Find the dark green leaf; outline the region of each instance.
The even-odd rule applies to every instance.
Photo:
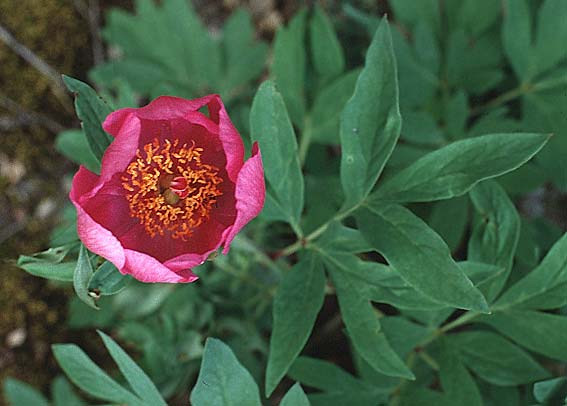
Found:
[[[54,406],[82,406],[86,404],[78,396],[73,389],[69,381],[62,376],[58,376],[52,381],[51,386],[51,392]]]
[[[75,93],[75,107],[77,115],[82,123],[82,127],[92,152],[99,164],[106,149],[112,141],[111,136],[106,133],[102,128],[101,124],[111,112],[110,108],[96,93],[90,86],[76,79],[63,75],[63,80],[70,91]],[[98,173],[100,169],[99,166],[95,172]]]
[[[342,270],[331,260],[325,258],[335,286],[343,320],[353,344],[361,356],[376,370],[390,376],[402,377],[408,379],[414,379],[413,374],[399,357],[392,349],[386,337],[382,331],[375,311],[369,301],[368,287]]]
[[[458,141],[424,156],[408,167],[398,173],[381,185],[373,196],[377,199],[400,202],[422,202],[446,199],[463,194],[470,190],[474,185],[482,180],[498,176],[511,171],[525,163],[539,151],[549,139],[549,135],[516,133],[517,134],[494,134]]]
[[[453,252],[458,249],[462,241],[469,222],[469,206],[467,197],[458,197],[452,199],[436,202],[433,206],[428,223],[443,239],[447,244],[451,252]]]
[[[451,257],[449,249],[442,239],[420,219],[408,210],[399,205],[377,203],[368,205],[356,212],[355,216],[361,232],[377,251],[384,256],[392,268],[398,271],[403,278],[419,291],[435,301],[459,308],[477,310],[485,313],[488,309],[485,299]]]
[[[505,292],[497,301],[494,305],[495,309],[519,308],[532,309],[551,309],[563,306],[567,303],[567,234],[565,234],[553,247],[546,256],[538,267],[524,277]]]
[[[111,356],[118,366],[120,371],[136,394],[145,402],[150,405],[158,406],[163,405],[167,406],[161,395],[153,383],[144,372],[128,355],[112,338],[100,331],[98,332]]]
[[[293,123],[302,129],[306,106],[304,86],[305,77],[306,61],[305,40],[306,10],[302,10],[296,14],[287,27],[280,27],[276,34],[273,47],[273,55],[272,76],[281,92]]]
[[[270,395],[286,373],[290,366],[301,351],[310,335],[318,313],[323,303],[325,287],[325,276],[323,267],[319,260],[310,254],[302,260],[286,273],[278,288],[273,307],[273,328],[270,340],[270,347],[266,375],[266,395]]]
[[[339,77],[335,80],[331,82],[318,93],[313,105],[310,115],[310,125],[311,137],[313,141],[328,144],[339,144],[339,124],[340,114],[348,100],[352,96],[360,70],[353,70]]]
[[[461,362],[456,351],[448,342],[444,340],[439,360],[441,384],[448,400],[450,405],[482,406],[483,404],[480,392],[473,378]]]
[[[488,324],[503,334],[530,350],[544,355],[551,358],[567,361],[567,348],[564,344],[567,340],[567,317],[562,315],[558,315],[532,311],[508,311],[504,312],[497,312],[492,315],[484,315],[479,321]]]
[[[105,261],[93,274],[88,283],[88,291],[93,292],[97,295],[112,295],[117,293],[124,289],[131,280],[132,278],[128,275],[122,275],[112,263]]]
[[[78,261],[77,260],[73,278],[73,286],[78,298],[89,306],[98,310],[98,307],[95,300],[96,294],[94,296],[88,291],[89,282],[93,276],[94,272],[92,264],[89,257],[88,250],[81,244]]]
[[[537,62],[537,73],[541,73],[554,66],[559,62],[567,57],[567,53],[565,49],[564,43],[567,38],[567,24],[565,24],[565,19],[567,15],[567,2],[560,0],[547,0],[543,2],[538,14],[537,35],[535,45],[535,51]]]
[[[510,200],[503,189],[494,181],[486,181],[479,184],[471,191],[470,196],[474,206],[480,218],[473,230],[468,247],[468,258],[473,261],[483,262],[489,264],[493,264],[506,271],[487,285],[483,291],[490,302],[499,294],[505,283],[511,270],[520,234],[520,219],[514,205]]]
[[[543,404],[555,404],[550,402],[555,398],[560,397],[564,400],[567,387],[567,378],[563,377],[559,377],[540,382],[534,384],[533,391],[534,396],[537,401]],[[559,401],[559,398],[554,400]]]
[[[69,379],[82,390],[95,398],[103,400],[131,406],[138,405],[143,405],[142,401],[129,391],[122,387],[94,363],[80,348],[73,344],[57,344],[52,346],[53,353],[57,361]]]
[[[334,78],[343,72],[345,65],[343,51],[330,21],[320,6],[315,5],[310,24],[310,34],[312,63],[322,82]]]
[[[532,52],[531,15],[526,0],[506,0],[504,3],[505,7],[504,20],[502,28],[502,37],[504,50],[518,78],[523,80],[527,80],[530,73],[533,69],[532,64]]]
[[[330,252],[359,253],[369,252],[373,250],[372,246],[363,237],[359,230],[345,226],[341,223],[336,221],[330,223],[324,233],[317,240],[316,245],[325,251]]]
[[[100,167],[100,163],[94,155],[83,130],[67,130],[58,134],[55,141],[55,148],[67,158],[79,165],[83,165],[92,172],[98,172]]]
[[[309,406],[311,405],[307,397],[298,383],[295,383],[292,387],[286,394],[281,401],[280,406]]]
[[[197,382],[191,394],[191,404],[195,406],[253,406],[261,404],[258,388],[251,375],[240,363],[230,348],[220,340],[209,337],[206,342],[201,368]]]
[[[459,350],[463,362],[479,376],[491,384],[502,386],[513,386],[530,383],[548,377],[549,373],[544,369],[527,353],[498,334],[486,331],[474,331],[451,335],[450,340]]]
[[[10,406],[49,406],[48,400],[36,389],[24,382],[8,377],[3,381],[3,390],[6,400],[8,401]]]
[[[260,87],[254,99],[250,116],[251,135],[253,139],[259,142],[262,153],[265,174],[268,181],[268,197],[265,210],[271,210],[276,218],[287,221],[297,229],[303,206],[304,184],[297,153],[297,144],[295,135],[282,98],[271,81],[266,81]]]
[[[62,247],[51,248],[45,251],[30,256],[20,255],[17,261],[17,266],[29,273],[33,275],[49,279],[63,281],[72,281],[76,266],[76,262],[62,262],[69,251],[69,246],[60,246]]]
[[[370,192],[389,158],[399,137],[401,126],[401,119],[398,103],[398,90],[396,65],[388,23],[384,19],[379,27],[367,52],[365,66],[359,76],[353,96],[347,103],[341,117],[340,139],[342,148],[341,165],[341,181],[346,199],[345,207],[351,207],[361,202]]]

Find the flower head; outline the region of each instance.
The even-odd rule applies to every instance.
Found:
[[[129,274],[144,282],[193,282],[197,277],[191,272],[191,268],[204,262],[208,256],[222,245],[226,254],[231,242],[237,233],[262,210],[265,196],[263,168],[258,146],[254,144],[251,157],[244,163],[244,148],[241,138],[231,122],[219,96],[211,95],[200,99],[188,100],[172,97],[159,97],[145,107],[122,109],[109,114],[102,127],[116,138],[103,155],[100,177],[81,166],[74,178],[70,198],[78,212],[77,228],[79,236],[87,248],[110,261],[124,274]],[[208,110],[208,116],[199,111],[206,106]]]

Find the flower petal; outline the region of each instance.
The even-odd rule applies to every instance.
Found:
[[[138,280],[144,282],[182,283],[187,283],[195,281],[198,277],[192,273],[190,269],[187,269],[174,271],[151,256],[132,250],[124,250],[126,262],[122,268],[119,268],[121,273],[131,275]]]
[[[263,207],[265,198],[265,191],[264,174],[261,156],[257,143],[254,143],[252,150],[252,155],[244,164],[238,175],[235,192],[237,216],[235,222],[231,228],[227,229],[223,235],[224,245],[223,254],[227,254],[229,250],[230,244],[238,232],[251,220],[259,214]]]
[[[70,199],[77,209],[77,231],[80,238],[84,245],[91,251],[105,258],[111,262],[119,269],[124,266],[125,260],[124,249],[116,237],[107,229],[95,221],[84,209],[80,197],[89,192],[91,188],[95,186],[98,181],[98,176],[81,166],[74,178],[70,195]]]

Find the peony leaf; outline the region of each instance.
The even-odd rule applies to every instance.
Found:
[[[297,141],[282,97],[271,81],[266,81],[260,87],[255,95],[250,115],[251,136],[253,141],[258,141],[262,155],[265,173],[268,183],[266,205],[264,212],[271,218],[287,221],[297,230],[304,202],[304,182],[297,154]]]
[[[112,263],[105,261],[93,274],[88,283],[88,288],[89,292],[94,292],[98,295],[111,295],[116,294],[125,288],[132,279],[132,276],[121,274],[118,270]]]
[[[92,308],[99,310],[95,298],[89,293],[88,286],[94,272],[92,264],[89,257],[88,250],[81,243],[78,259],[73,278],[73,285],[78,298]]]
[[[191,404],[195,406],[262,406],[257,386],[251,375],[240,363],[230,348],[220,340],[212,338],[207,338],[201,368],[196,385],[191,394]]]
[[[67,379],[62,376],[57,376],[52,382],[50,387],[53,403],[54,406],[83,406],[86,404],[78,396],[74,391],[72,386]]]
[[[67,158],[79,165],[83,165],[92,172],[98,172],[100,166],[100,162],[94,155],[90,147],[84,131],[76,129],[72,130],[67,130],[58,134],[55,141],[55,146],[57,150]]]
[[[112,338],[100,331],[98,332],[111,356],[118,366],[120,371],[136,394],[146,403],[153,406],[168,406],[153,383],[145,373]]]
[[[326,279],[322,265],[313,255],[309,254],[290,270],[286,272],[283,279],[278,288],[273,307],[273,328],[271,336],[265,383],[265,391],[268,396],[272,393],[304,346],[311,333],[317,316],[323,303]]]
[[[320,6],[316,4],[314,8],[309,27],[310,34],[311,58],[316,72],[323,83],[338,76],[344,71],[345,65],[344,53],[331,22],[328,17]]]
[[[121,404],[126,404],[130,406],[138,406],[145,405],[141,400],[132,393],[120,385],[95,364],[79,347],[73,344],[57,344],[52,346],[53,353],[57,361],[69,379],[82,390],[95,398]]]
[[[488,308],[486,301],[480,292],[467,277],[464,272],[451,257],[449,249],[443,240],[420,219],[407,209],[401,206],[393,204],[379,204],[373,203],[357,211],[355,215],[360,231],[376,250],[384,256],[392,268],[398,271],[403,278],[417,290],[435,301],[459,308],[487,312]]]
[[[345,206],[349,208],[355,206],[364,200],[380,175],[398,140],[401,128],[401,119],[398,103],[398,93],[397,70],[388,23],[384,19],[377,30],[366,56],[366,63],[358,78],[353,96],[347,103],[341,115],[340,137],[342,150],[341,163],[341,181],[346,199]]]
[[[507,173],[519,167],[533,157],[546,143],[551,135],[539,134],[517,133],[515,134],[492,134],[470,139],[461,140],[427,154],[380,185],[371,198],[388,201],[403,202],[422,202],[446,199],[464,194],[480,181]]]
[[[517,77],[522,80],[527,81],[532,70],[532,56],[533,58],[532,45],[531,20],[529,7],[526,0],[507,0],[503,3],[505,8],[504,21],[502,27],[502,40],[504,51],[511,63],[513,69]]]
[[[526,310],[522,311],[516,311],[508,310],[504,312],[496,312],[492,315],[483,315],[478,321],[489,325],[522,346],[534,352],[536,352],[551,358],[563,361],[567,361],[567,349],[565,345],[567,341],[567,318],[563,315],[546,313]]]
[[[367,285],[352,277],[331,260],[326,261],[336,290],[342,317],[349,335],[355,348],[365,361],[369,363],[374,369],[386,375],[400,377],[408,379],[415,379],[413,374],[391,347],[385,335],[381,330],[380,322],[369,300],[369,290]]]
[[[68,89],[75,94],[75,107],[77,115],[82,123],[82,127],[91,150],[99,164],[106,149],[112,141],[112,137],[103,130],[101,124],[112,111],[110,107],[103,101],[89,85],[68,76],[63,75],[63,80]],[[97,168],[97,174],[101,168]]]
[[[36,389],[24,382],[8,377],[3,381],[3,390],[5,398],[10,406],[49,406],[48,400]]]
[[[448,336],[450,340],[459,351],[460,356],[464,363],[480,377],[486,381],[499,386],[514,386],[529,383],[549,377],[549,373],[534,360],[529,354],[498,334],[486,331],[472,331]]]
[[[306,10],[304,9],[295,15],[287,27],[281,26],[277,31],[273,47],[273,63],[271,69],[271,75],[281,92],[289,113],[291,120],[298,127],[302,129],[306,107],[306,103],[304,91],[306,61],[305,40]]]
[[[32,255],[33,256],[20,255],[17,261],[17,266],[20,268],[33,275],[49,279],[68,282],[73,280],[73,277],[76,266],[76,262],[62,262],[69,251],[69,246],[60,246],[62,247],[51,248],[45,251]]]
[[[468,260],[493,264],[505,270],[502,274],[492,281],[484,292],[490,302],[499,294],[507,280],[511,270],[516,249],[520,235],[520,219],[514,205],[500,186],[495,181],[485,181],[477,185],[470,193],[470,196],[479,218],[473,230],[468,246]]]
[[[309,406],[311,405],[307,397],[301,387],[297,382],[292,387],[286,394],[281,401],[280,406]]]
[[[514,284],[495,302],[494,308],[503,310],[511,308],[536,309],[552,309],[561,307],[567,304],[567,295],[564,293],[567,286],[567,234],[564,234],[562,238],[557,241],[542,261],[536,268]]]

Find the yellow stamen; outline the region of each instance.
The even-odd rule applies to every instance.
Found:
[[[201,159],[203,148],[185,144],[179,146],[179,139],[172,142],[166,139],[162,144],[155,138],[152,143],[147,144],[137,151],[136,158],[130,163],[121,179],[129,205],[131,216],[137,218],[150,236],[163,235],[168,232],[172,238],[186,240],[196,228],[209,219],[210,213],[218,197],[222,195],[219,186],[223,180],[218,174],[219,170],[216,166],[202,163]],[[169,186],[173,179],[182,176],[187,182],[186,197],[180,198]]]

